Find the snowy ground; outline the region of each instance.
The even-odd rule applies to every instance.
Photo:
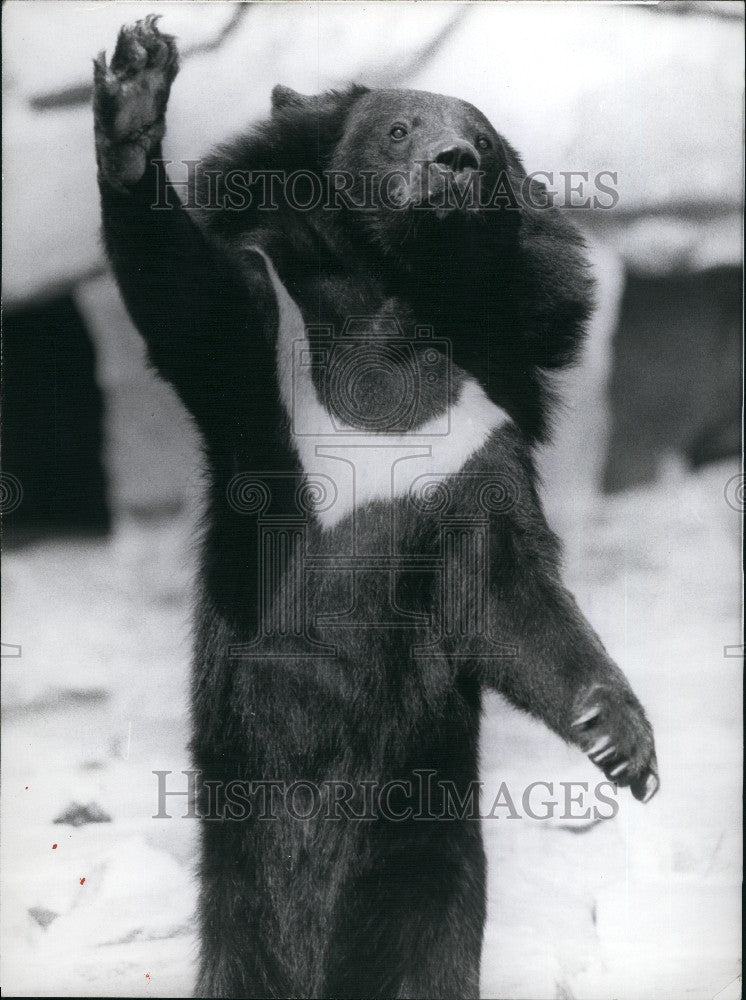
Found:
[[[663,790],[648,807],[620,794],[618,816],[601,824],[498,818],[483,821],[490,866],[490,905],[483,966],[484,997],[558,997],[669,1000],[739,996],[741,660],[723,650],[739,641],[738,516],[724,501],[724,486],[737,468],[725,463],[694,476],[672,467],[657,487],[569,509],[558,497],[549,512],[567,540],[567,582],[635,685],[656,727]],[[156,769],[178,771],[188,766],[186,713],[191,515],[122,524],[107,543],[44,543],[5,557],[4,642],[21,644],[21,657],[4,659],[3,790],[3,987],[5,995],[184,996],[191,990],[195,947],[192,928],[194,821],[156,819]],[[482,755],[488,802],[502,781],[519,794],[530,781],[597,781],[593,768],[543,729],[494,700],[488,702]],[[78,827],[53,822],[73,803],[96,803],[112,820]]]

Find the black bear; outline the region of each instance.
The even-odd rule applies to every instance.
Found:
[[[201,431],[207,480],[193,671],[193,750],[202,816],[199,996],[477,998],[485,906],[485,862],[479,823],[467,805],[477,781],[481,691],[490,686],[590,755],[607,776],[646,801],[659,787],[652,730],[638,699],[560,582],[558,543],[544,521],[531,450],[546,435],[551,373],[572,360],[590,309],[590,284],[581,238],[557,211],[541,204],[541,188],[527,180],[518,155],[476,108],[459,100],[427,93],[356,88],[309,97],[276,87],[270,118],[204,162],[182,203],[161,162],[165,108],[178,63],[175,43],[150,17],[121,32],[110,64],[103,54],[95,61],[95,129],[105,241],[123,296],[158,372],[174,386]]]

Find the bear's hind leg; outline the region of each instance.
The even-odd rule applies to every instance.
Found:
[[[387,1000],[478,1000],[481,951],[486,907],[486,864],[478,820],[443,819],[414,823],[418,828],[405,850],[401,844],[390,843],[385,862],[382,858],[349,889],[347,900],[328,950],[332,965],[327,974],[323,996]]]
[[[207,998],[290,998],[302,995],[290,982],[278,959],[277,952],[267,945],[268,928],[272,922],[262,904],[262,893],[258,892],[255,865],[257,860],[250,843],[252,837],[251,824],[221,820],[203,820],[199,902],[200,956],[195,996]]]
[[[475,913],[454,913],[455,923],[441,923],[433,937],[423,935],[416,950],[412,953],[410,967],[403,977],[396,1000],[413,1000],[424,997],[442,1000],[480,1000],[480,966],[483,932],[482,927],[474,926]]]

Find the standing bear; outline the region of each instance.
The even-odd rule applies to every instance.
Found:
[[[485,908],[485,860],[479,822],[466,806],[477,786],[481,691],[490,687],[594,759],[607,777],[646,801],[659,787],[652,729],[631,688],[561,583],[558,544],[543,516],[531,451],[546,438],[551,374],[573,360],[590,308],[590,279],[580,236],[526,176],[517,154],[477,109],[459,99],[409,90],[349,89],[310,97],[275,87],[270,117],[207,159],[180,199],[162,160],[165,109],[179,60],[174,42],[151,17],[121,31],[113,57],[95,61],[95,133],[105,242],[122,294],[157,371],[177,392],[201,432],[206,480],[193,665],[192,742],[201,821],[199,995],[212,997],[477,998]]]

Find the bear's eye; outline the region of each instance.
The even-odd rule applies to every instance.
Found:
[[[490,140],[487,136],[483,135],[478,135],[476,141],[477,147],[481,150],[486,150],[490,148],[492,144]]]
[[[397,124],[392,127],[390,131],[390,135],[393,139],[398,141],[403,139],[408,133],[406,127],[400,124]]]

